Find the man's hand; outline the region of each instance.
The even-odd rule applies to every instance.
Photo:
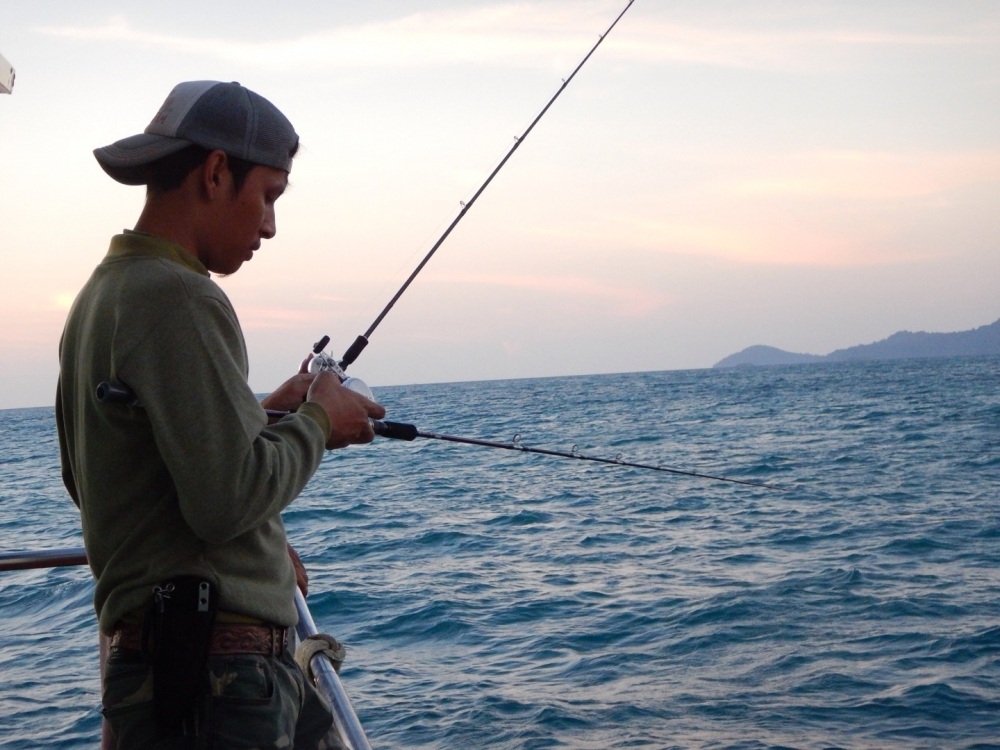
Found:
[[[327,449],[336,449],[352,444],[371,442],[374,438],[374,432],[370,422],[370,418],[381,419],[385,416],[385,409],[380,405],[355,392],[343,387],[336,376],[328,372],[322,372],[315,375],[306,395],[306,400],[318,403],[323,407],[331,421],[332,431],[326,445]]]
[[[308,389],[316,375],[309,373],[308,366],[314,355],[310,354],[301,362],[298,373],[286,381],[273,392],[262,399],[261,404],[262,408],[279,411],[293,412],[306,400]]]
[[[316,375],[301,371],[281,385],[273,392],[262,399],[261,404],[262,408],[267,409],[291,412],[295,411],[306,399],[308,390]]]

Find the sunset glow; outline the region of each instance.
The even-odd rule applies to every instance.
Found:
[[[1000,318],[1000,74],[1000,5],[973,2],[796,2],[667,4],[638,0],[393,310],[356,369],[373,385],[653,369],[700,368],[754,343],[819,354],[908,330],[954,331],[982,325]],[[2,407],[48,405],[54,389],[58,340],[69,304],[118,231],[133,225],[143,202],[142,189],[116,185],[98,169],[90,150],[142,130],[176,81],[195,79],[238,80],[274,101],[294,123],[304,143],[277,215],[278,234],[236,275],[219,281],[241,316],[250,350],[253,388],[265,392],[290,374],[312,342],[327,332],[337,355],[363,330],[624,4],[601,0],[339,4],[173,4],[171,10],[116,1],[96,6],[42,0],[5,10],[0,51],[18,71],[15,90],[0,98],[0,202]]]

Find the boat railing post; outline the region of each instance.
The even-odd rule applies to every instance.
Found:
[[[318,652],[313,657],[310,663],[318,688],[330,701],[333,712],[336,730],[350,750],[372,750],[369,741],[338,676],[330,660]],[[299,619],[296,631],[300,641],[319,633],[301,591],[296,587],[295,601]]]

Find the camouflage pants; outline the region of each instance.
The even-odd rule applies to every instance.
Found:
[[[153,748],[160,750],[252,750],[323,750],[330,747],[325,740],[332,724],[332,715],[326,702],[308,682],[288,652],[279,657],[247,654],[210,655],[207,666],[210,689],[200,713],[196,736],[168,738],[161,736],[153,716],[151,669],[136,650],[112,649],[107,662],[103,690],[104,716],[111,725],[118,749]]]

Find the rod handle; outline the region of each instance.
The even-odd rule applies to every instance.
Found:
[[[384,438],[397,439],[408,441],[412,441],[420,435],[416,425],[389,421],[376,420],[372,419],[371,421],[375,434]]]

